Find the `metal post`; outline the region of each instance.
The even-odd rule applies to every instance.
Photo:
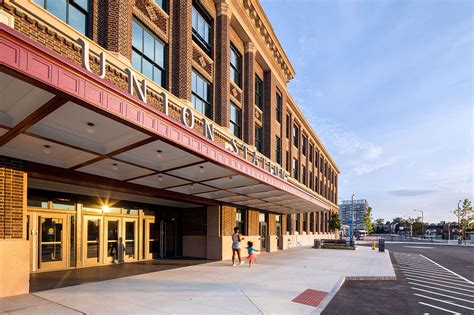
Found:
[[[352,194],[351,201],[350,222],[349,220],[350,226],[350,233],[349,231],[350,237],[350,246],[354,246],[353,241],[353,210],[354,198],[354,194]]]

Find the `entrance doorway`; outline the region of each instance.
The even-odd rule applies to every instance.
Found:
[[[102,222],[102,218],[97,216],[84,216],[83,221],[83,239],[85,240],[83,243],[83,251],[84,255],[83,260],[85,266],[89,266],[94,265],[101,263],[101,246]]]
[[[282,246],[282,236],[281,219],[281,215],[276,215],[276,219],[275,217],[276,223],[276,228],[277,244],[277,248],[279,249],[283,249]]]
[[[267,214],[261,213],[259,215],[259,233],[261,242],[261,246],[260,249],[263,253],[263,251],[267,251],[267,241],[268,233],[267,218]]]
[[[40,213],[38,216],[38,253],[38,268],[42,270],[52,270],[65,268],[67,260],[66,247],[66,215],[62,214],[52,214]]]

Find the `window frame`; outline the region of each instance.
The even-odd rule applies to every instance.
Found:
[[[152,31],[152,30],[145,25],[137,18],[133,17],[132,22],[132,68],[138,71],[150,80],[166,89],[167,89],[168,59],[168,46],[156,35]],[[163,47],[163,64],[165,68],[163,68],[143,52],[144,48],[144,32],[148,33],[153,37],[155,41],[159,42]],[[161,72],[161,85],[152,78],[149,77],[143,73],[143,59],[152,64],[152,67],[157,67]],[[142,51],[139,51],[133,44],[133,21],[142,29]],[[134,52],[141,57],[141,69],[136,69],[133,65],[133,54]],[[154,54],[156,54],[156,47],[154,41]]]
[[[42,4],[35,0],[33,2],[37,5],[41,7],[52,15],[64,22],[80,33],[89,38],[91,37],[90,26],[90,15],[91,1],[87,0],[88,7],[86,11],[81,5],[77,4],[75,0],[63,0],[66,4],[65,20],[62,20],[62,18],[54,14],[52,11],[48,10],[48,1],[59,1],[57,0],[42,0]],[[70,13],[69,14],[70,8],[69,10],[70,5],[80,12],[85,15],[86,19],[85,24],[85,34],[80,31],[71,25],[69,21]]]
[[[286,139],[289,139],[290,133],[290,119],[291,121],[290,114],[288,113],[286,113]]]
[[[276,119],[281,125],[282,119],[282,105],[283,107],[282,101],[283,103],[282,94],[278,91],[276,91]]]
[[[258,152],[262,153],[263,149],[263,128],[257,124],[255,124],[255,145]],[[261,137],[257,137],[258,134]]]
[[[234,127],[238,127],[239,135],[236,135],[234,130],[231,129],[232,134],[240,139],[242,139],[242,109],[234,103],[235,102],[230,101],[230,105],[229,112],[230,110],[229,121],[230,125]],[[232,120],[232,114],[231,116],[232,111],[232,107],[236,108],[240,114],[239,115],[239,124],[238,124]]]
[[[310,162],[313,163],[314,153],[313,155],[314,151],[313,153],[314,149],[314,147],[313,143],[310,142],[309,145],[308,149],[309,151],[309,155],[308,157]]]
[[[299,134],[300,130],[299,126],[295,123],[293,125],[293,145],[297,148],[299,148],[300,140]]]
[[[195,96],[205,104],[209,106],[209,112],[208,114],[205,108],[203,113],[197,109],[196,104],[193,103],[194,109],[195,109],[202,114],[211,119],[213,118],[212,91],[212,84],[199,73],[196,69],[192,68],[192,76],[195,75],[199,78],[205,83],[207,84],[209,99],[210,100],[204,100],[198,93],[193,91],[193,84],[191,84],[191,88],[192,96]]]
[[[246,209],[242,209],[238,208],[237,210],[236,208],[236,219],[235,226],[240,228],[239,229],[241,234],[247,234],[247,213]],[[238,215],[241,214],[241,221],[238,220]]]
[[[306,135],[303,135],[302,140],[302,155],[306,156],[307,155],[308,143],[308,139]]]
[[[297,180],[299,180],[299,171],[300,173],[299,166],[299,160],[297,158],[293,157],[292,172],[293,177]]]
[[[282,146],[281,139],[277,134],[276,139],[275,151],[276,157],[276,162],[280,165],[282,164],[282,160],[281,149]]]
[[[255,105],[262,111],[263,111],[264,91],[264,84],[262,79],[256,74],[255,77]],[[260,92],[258,88],[258,86],[261,86]]]
[[[240,88],[242,87],[242,65],[243,61],[242,59],[242,55],[236,47],[231,43],[230,46],[230,51],[229,62],[230,66],[234,71],[234,72],[238,73],[238,82],[235,82],[235,78],[231,76],[232,72],[230,71],[229,70],[230,76],[230,80],[236,85]],[[234,65],[232,62],[232,57],[231,59],[232,51],[237,57],[238,62],[239,60],[239,65]]]
[[[207,43],[203,37],[199,33],[199,31],[194,29],[193,22],[192,23],[192,37],[194,42],[208,55],[212,58],[213,54],[214,42],[214,21],[211,15],[207,11],[205,7],[198,1],[192,1],[192,7],[200,16],[207,24],[209,29],[209,43]]]

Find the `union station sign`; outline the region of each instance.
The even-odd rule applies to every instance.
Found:
[[[249,161],[249,158],[254,165],[258,166],[269,173],[282,179],[286,180],[286,175],[284,170],[278,165],[273,163],[266,157],[261,155],[255,150],[251,151],[245,143],[232,137],[228,149],[236,155],[240,155],[240,150],[242,150],[244,159]],[[147,82],[145,78],[140,83],[134,73],[130,68],[123,69],[128,76],[128,92],[133,96],[135,91],[139,99],[146,103],[147,101]],[[181,123],[190,129],[194,128],[195,117],[194,112],[190,107],[183,105],[181,112]],[[90,53],[89,43],[81,38],[77,38],[77,42],[82,48],[82,65],[87,71],[92,72],[89,62],[89,51]],[[202,120],[203,135],[207,138],[213,141],[215,133],[214,124],[203,117]],[[104,52],[100,52],[100,58],[99,77],[105,78],[106,68],[106,56]],[[163,109],[164,114],[169,115],[169,110],[168,93],[162,91]],[[261,163],[258,162],[260,158]]]

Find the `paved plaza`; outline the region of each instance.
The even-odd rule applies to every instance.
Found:
[[[214,262],[162,271],[38,292],[31,294],[0,299],[0,313],[23,314],[162,314],[318,314],[335,294],[345,279],[394,279],[395,275],[388,252],[381,253],[366,247],[360,247],[354,251],[346,250],[316,249],[302,247],[274,253],[264,253],[258,257],[258,263],[248,269],[247,264],[232,268],[230,261]],[[291,301],[296,298],[303,303],[320,302],[317,307]]]

